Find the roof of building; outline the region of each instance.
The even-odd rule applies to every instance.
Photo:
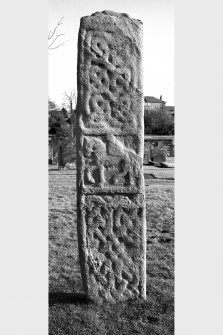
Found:
[[[166,102],[160,99],[158,99],[152,96],[145,96],[144,99],[145,102],[154,103],[166,103]]]

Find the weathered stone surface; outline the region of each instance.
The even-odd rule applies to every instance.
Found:
[[[80,237],[81,243],[80,254],[82,264],[85,264],[83,276],[85,280],[85,290],[90,298],[102,303],[104,300],[115,301],[136,297],[145,297],[145,261],[144,256],[146,251],[145,230],[142,223],[145,221],[144,197],[141,193],[136,195],[117,195],[113,196],[103,195],[83,195],[79,204],[81,216],[79,219],[79,230],[84,234]]]
[[[143,119],[142,66],[142,21],[132,19],[126,14],[120,14],[108,11],[81,18],[78,47],[78,71],[77,132],[77,207],[79,250],[82,275],[84,288],[88,297],[99,302],[124,300],[131,297],[137,297],[146,298],[146,248],[145,233],[146,227],[145,218],[144,180],[142,171],[144,138]]]
[[[102,136],[82,136],[81,138],[80,149],[82,154],[81,159],[80,180],[82,184],[82,190],[84,193],[93,194],[104,192],[109,193],[137,193],[141,190],[143,190],[143,183],[142,164],[140,155],[137,152],[139,140],[137,136],[125,136],[125,137],[110,135],[104,135]]]
[[[83,111],[79,117],[79,125],[85,134],[103,134],[112,133],[117,135],[142,133],[143,125],[141,119],[143,108],[142,75],[142,23],[138,20],[130,19],[125,13],[124,15],[108,11],[101,13],[96,13],[91,16],[81,18],[78,44],[79,48],[78,59],[78,93],[79,95],[78,108]]]

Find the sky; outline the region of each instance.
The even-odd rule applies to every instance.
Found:
[[[58,41],[67,41],[64,45],[54,50],[49,51],[48,64],[48,74],[49,98],[54,101],[60,106],[63,102],[65,90],[68,93],[76,89],[77,85],[76,71],[77,67],[77,43],[80,20],[81,16],[86,16],[98,11],[109,10],[129,14],[132,18],[139,19],[143,22],[143,34],[144,38],[143,49],[143,56],[144,96],[152,96],[159,98],[162,94],[162,99],[166,101],[166,105],[174,105],[174,4],[173,0],[72,0],[49,0],[49,30],[53,29],[59,20],[64,17],[62,23],[58,32],[64,34]]]

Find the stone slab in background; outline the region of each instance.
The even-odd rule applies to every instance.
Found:
[[[77,129],[77,217],[80,261],[84,288],[88,298],[98,302],[109,301],[114,302],[134,298],[146,298],[146,238],[145,203],[143,169],[144,125],[142,79],[142,21],[132,19],[126,14],[121,14],[109,11],[103,11],[81,19],[78,44],[78,72]]]
[[[151,157],[153,162],[157,163],[161,163],[166,161],[166,151],[162,149],[159,149],[155,148],[151,150]]]

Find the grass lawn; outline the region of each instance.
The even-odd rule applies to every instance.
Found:
[[[71,170],[65,171],[57,171],[55,166],[51,166],[49,172],[49,335],[100,334],[100,335],[127,334],[169,335],[174,333],[174,169],[166,169],[144,166],[146,191],[147,215],[147,301],[131,301],[123,303],[98,305],[86,301],[82,287],[78,258],[76,224],[76,196],[75,192],[76,178],[75,171]]]

